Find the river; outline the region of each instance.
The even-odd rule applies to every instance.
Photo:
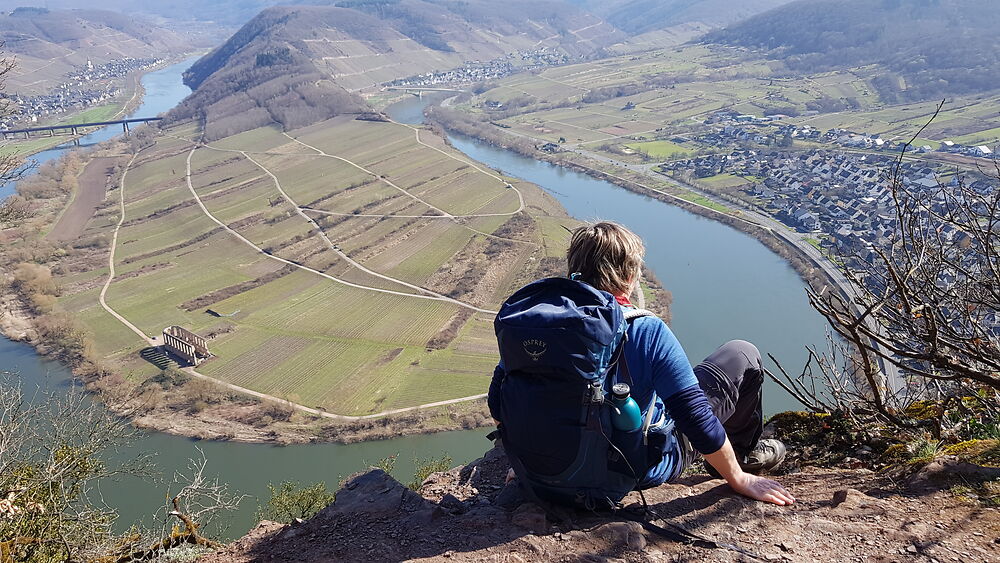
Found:
[[[621,221],[644,237],[648,247],[647,262],[674,294],[673,327],[692,359],[701,358],[727,339],[745,338],[785,359],[789,366],[798,367],[805,357],[804,345],[824,342],[824,321],[807,306],[803,284],[787,264],[754,239],[725,226],[575,172],[508,153],[470,139],[452,136],[452,143],[473,158],[540,185],[560,201],[573,216],[582,219],[606,218]],[[333,490],[341,478],[385,456],[399,455],[394,473],[405,482],[412,474],[415,460],[448,454],[458,463],[470,461],[485,451],[488,445],[482,430],[443,433],[348,445],[322,444],[279,447],[266,445],[199,441],[158,433],[140,433],[134,445],[116,454],[122,460],[140,453],[152,453],[162,478],[157,482],[123,479],[101,485],[104,500],[119,510],[122,523],[142,521],[153,524],[151,514],[162,504],[168,480],[201,450],[209,460],[208,471],[249,497],[229,519],[228,537],[239,536],[252,526],[258,499],[267,499],[267,484],[293,479],[306,484],[325,480]],[[63,366],[39,357],[30,347],[0,338],[0,369],[19,373],[24,391],[30,395],[40,389],[62,392],[72,385],[69,372]],[[134,115],[149,116],[163,112],[180,102],[189,92],[180,79],[191,60],[147,74],[143,79],[147,97]],[[415,100],[392,108],[392,115],[399,120],[420,121],[423,101]],[[765,410],[774,412],[796,406],[780,393],[769,393]],[[88,136],[84,143],[100,142],[115,135],[114,128]],[[53,159],[63,151],[57,149],[36,155],[36,160]]]

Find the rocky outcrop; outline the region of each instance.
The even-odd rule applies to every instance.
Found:
[[[552,516],[531,503],[524,503],[515,486],[504,485],[508,464],[502,450],[496,448],[471,464],[429,476],[418,492],[411,491],[383,471],[375,469],[351,478],[337,494],[336,501],[310,520],[286,526],[265,522],[228,548],[203,557],[202,561],[230,563],[257,561],[391,561],[414,560],[447,561],[745,561],[747,556],[728,549],[706,549],[674,542],[646,531],[640,524],[600,514],[560,511]],[[767,505],[734,496],[725,483],[700,474],[645,492],[649,504],[661,518],[720,543],[733,544],[766,560],[789,561],[920,561],[997,560],[1000,556],[1000,512],[963,504],[947,493],[924,488],[920,494],[895,489],[892,482],[866,470],[809,469],[779,478],[798,499],[790,508]],[[635,492],[626,500],[639,501]]]

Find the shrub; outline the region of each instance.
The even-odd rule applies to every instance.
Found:
[[[49,354],[57,359],[75,367],[93,356],[90,341],[85,332],[77,328],[69,316],[49,314],[39,318],[35,321],[35,325]]]
[[[430,475],[437,472],[447,471],[452,467],[453,459],[446,454],[439,458],[431,458],[423,460],[417,459],[415,461],[414,480],[407,486],[412,490],[417,491]]]
[[[30,295],[29,301],[33,310],[37,313],[44,314],[52,312],[57,301],[57,297],[47,294],[35,293]]]
[[[257,517],[261,520],[269,520],[286,523],[290,523],[297,519],[309,519],[335,500],[335,495],[328,491],[324,482],[316,483],[310,486],[304,487],[293,481],[284,481],[278,485],[270,484],[268,486],[271,496],[266,505],[262,506],[258,512]]]
[[[162,369],[160,373],[150,378],[145,382],[148,384],[156,384],[165,390],[182,385],[191,380],[191,376],[179,370],[170,368],[172,369]]]
[[[50,295],[57,295],[57,287],[52,277],[51,270],[47,267],[31,263],[21,263],[16,268],[14,274],[14,286],[26,297],[33,293],[38,293]]]
[[[110,245],[110,238],[106,235],[96,235],[75,241],[71,246],[76,249],[93,248],[93,249],[108,248]]]
[[[370,465],[367,461],[362,462],[372,468],[380,469],[386,473],[391,474],[395,466],[396,461],[398,457],[398,453],[381,459]]]
[[[289,402],[265,401],[258,407],[258,414],[263,417],[265,416],[269,417],[275,421],[287,422],[291,419],[294,409]]]

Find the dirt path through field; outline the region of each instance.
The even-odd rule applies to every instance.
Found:
[[[46,238],[55,241],[66,241],[75,239],[82,234],[88,221],[92,218],[98,207],[104,200],[115,162],[117,157],[98,157],[90,161],[78,179],[78,190],[68,207]]]

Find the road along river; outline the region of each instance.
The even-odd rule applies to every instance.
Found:
[[[723,225],[574,172],[512,154],[468,139],[452,137],[452,143],[471,157],[508,174],[536,182],[558,199],[578,219],[606,218],[621,221],[644,237],[649,247],[647,261],[674,295],[673,326],[692,359],[698,360],[727,339],[745,338],[782,358],[787,365],[797,368],[805,358],[804,346],[824,342],[823,319],[807,306],[803,283],[782,260],[753,239]],[[142,452],[154,453],[157,470],[168,480],[202,450],[209,460],[209,471],[250,497],[231,518],[227,536],[239,536],[252,525],[258,498],[267,498],[267,484],[293,479],[306,483],[325,481],[334,489],[341,478],[383,457],[399,454],[395,472],[404,481],[412,475],[413,461],[448,454],[458,463],[476,458],[487,447],[483,431],[460,431],[349,445],[317,444],[277,447],[265,445],[198,441],[157,433],[141,433],[133,446],[115,454],[123,460]],[[30,395],[41,389],[61,393],[71,386],[70,372],[62,366],[39,357],[30,347],[0,339],[0,370],[18,371],[25,392]],[[152,523],[151,514],[163,501],[167,486],[161,482],[126,479],[102,484],[104,498],[121,513],[123,524],[141,520]],[[180,78],[190,61],[148,74],[143,80],[147,98],[136,115],[154,115],[172,107],[188,93]],[[392,116],[400,122],[420,122],[423,102],[415,100],[392,109]],[[773,412],[796,407],[788,398],[773,392],[766,400],[766,411]],[[158,107],[146,105],[158,99]]]

